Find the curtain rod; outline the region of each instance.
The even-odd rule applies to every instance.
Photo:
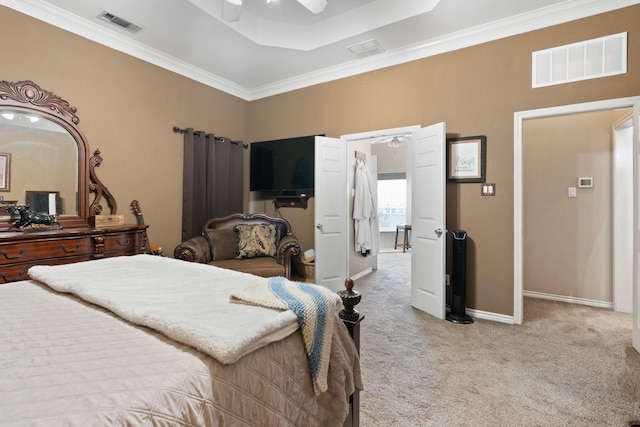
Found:
[[[205,138],[212,138],[217,141],[222,142],[228,141],[232,144],[237,145],[242,144],[243,149],[247,149],[250,147],[246,144],[242,143],[242,141],[235,141],[225,137],[218,137],[213,134],[202,131],[194,131],[194,133],[201,134],[205,134]],[[187,131],[187,129],[182,129],[177,126],[173,126],[173,133],[178,133],[185,134]]]

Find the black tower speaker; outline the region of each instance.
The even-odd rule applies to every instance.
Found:
[[[451,322],[467,324],[473,323],[472,317],[466,315],[466,243],[467,233],[463,230],[452,230],[452,259],[451,284],[451,308],[446,317]]]

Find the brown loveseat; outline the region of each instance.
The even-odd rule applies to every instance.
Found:
[[[285,219],[272,217],[262,214],[233,214],[225,217],[210,219],[204,225],[202,234],[183,242],[175,248],[174,257],[187,261],[203,263],[265,277],[282,276],[291,279],[293,260],[301,255],[302,249],[296,237],[292,234],[290,224]]]

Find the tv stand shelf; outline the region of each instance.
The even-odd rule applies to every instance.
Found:
[[[273,202],[276,208],[286,207],[297,208],[301,208],[306,209],[308,200],[310,196],[306,195],[288,196],[281,195],[279,196],[274,196]]]

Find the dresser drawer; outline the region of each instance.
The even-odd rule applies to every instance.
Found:
[[[144,233],[137,231],[125,231],[127,232],[113,233],[106,233],[104,236],[104,253],[106,256],[129,255],[144,253]]]
[[[19,263],[4,265],[0,265],[0,284],[21,280],[28,280],[29,278],[28,271],[30,267],[37,265],[58,265],[90,260],[92,258],[91,254],[85,254],[73,257],[69,257],[53,260],[35,260],[31,262]]]
[[[93,253],[93,242],[90,236],[79,236],[62,239],[45,239],[26,242],[21,241],[0,245],[0,263],[7,264],[20,263],[38,260],[49,259],[60,259],[85,255]]]
[[[28,233],[14,232],[0,232],[0,284],[18,280],[28,279],[28,269],[34,265],[53,265],[92,260],[115,256],[140,254],[145,252],[146,226],[142,225],[119,226],[97,229],[85,227]]]

